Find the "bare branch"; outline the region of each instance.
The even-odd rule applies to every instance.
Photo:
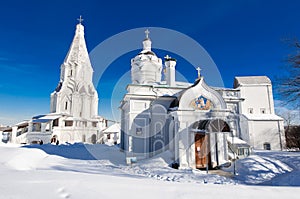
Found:
[[[286,60],[287,65],[285,68],[288,74],[288,76],[282,77],[277,80],[276,90],[281,97],[287,103],[285,104],[291,105],[295,108],[300,108],[300,42],[297,40],[285,40],[288,41],[290,46],[294,48],[294,53],[288,56]]]

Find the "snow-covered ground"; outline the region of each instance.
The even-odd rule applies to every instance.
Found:
[[[232,176],[233,166],[222,171],[213,171],[207,175],[205,171],[193,170],[179,170],[173,169],[168,166],[171,161],[169,151],[151,159],[139,162],[131,166],[125,164],[124,154],[115,146],[74,144],[70,145],[48,145],[16,146],[1,144],[0,149],[0,174],[1,178],[0,185],[0,198],[98,198],[173,198],[233,198],[261,198],[265,197],[274,198],[299,198],[300,190],[300,152],[272,152],[258,151],[253,155],[237,162],[237,176]],[[222,176],[211,173],[218,173]]]

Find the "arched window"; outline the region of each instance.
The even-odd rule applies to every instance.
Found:
[[[163,127],[161,122],[156,122],[155,125],[155,131],[154,129],[155,134],[153,135],[160,136],[161,136],[162,130]]]
[[[153,147],[154,151],[153,149],[154,152],[158,152],[163,149],[164,145],[164,142],[161,140],[157,140],[153,143]]]

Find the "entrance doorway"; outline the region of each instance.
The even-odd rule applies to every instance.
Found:
[[[207,143],[208,145],[207,139],[207,135],[203,134],[196,133],[195,136],[195,150],[196,168],[198,169],[202,169],[206,168],[206,167],[209,162],[209,154],[207,154],[208,150],[206,149],[208,148]]]
[[[227,122],[221,119],[215,118],[217,119],[205,120],[201,120],[193,124],[192,130],[195,134],[195,163],[197,169],[203,169],[207,167],[214,168],[218,166],[227,159],[227,142],[225,134],[226,133],[230,132],[230,128]]]

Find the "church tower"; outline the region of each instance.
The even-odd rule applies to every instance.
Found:
[[[84,36],[84,27],[82,24],[83,19],[80,16],[79,22],[76,27],[75,35],[73,41],[61,67],[60,78],[59,84],[55,90],[51,95],[50,113],[68,114],[76,118],[92,119],[98,115],[98,95],[96,91],[92,82],[93,71],[89,57]]]
[[[100,133],[106,126],[106,120],[102,117],[98,115],[98,95],[92,81],[93,74],[93,70],[86,45],[84,34],[84,27],[82,23],[83,20],[80,15],[79,22],[76,26],[75,36],[74,37],[68,52],[61,66],[60,79],[59,83],[55,90],[51,95],[50,110],[51,114],[47,117],[51,119],[56,118],[52,125],[53,129],[52,133],[53,139],[57,139],[60,143],[67,142],[71,143],[78,142],[86,142],[95,144],[99,138]]]
[[[135,84],[151,84],[161,82],[162,66],[162,60],[156,56],[156,55],[151,49],[152,42],[151,41],[149,37],[149,30],[145,30],[146,37],[143,42],[143,49],[136,57],[131,60],[131,75],[132,83]]]

